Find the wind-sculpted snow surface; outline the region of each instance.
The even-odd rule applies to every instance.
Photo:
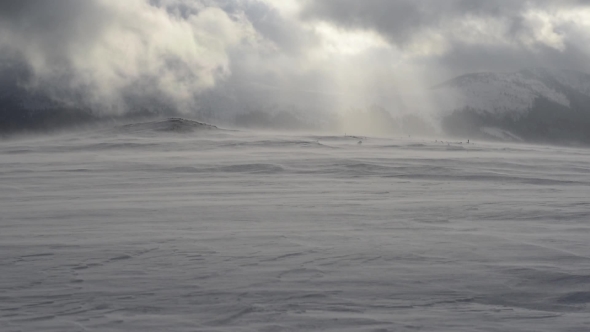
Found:
[[[590,150],[523,145],[428,141],[417,139],[363,139],[331,136],[283,136],[213,130],[179,134],[155,130],[149,136],[118,129],[0,142],[0,331],[495,331],[590,331],[590,201]]]

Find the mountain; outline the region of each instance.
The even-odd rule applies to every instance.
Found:
[[[36,89],[28,84],[31,74],[29,69],[12,62],[0,62],[0,135],[9,135],[14,133],[31,131],[35,132],[52,131],[75,126],[97,123],[102,121],[138,119],[160,116],[177,116],[178,112],[167,101],[152,95],[147,96],[132,94],[124,95],[125,110],[123,114],[104,111],[99,108],[90,106],[84,100],[84,92],[76,90],[62,92],[61,98],[55,97],[48,91],[52,89]]]
[[[575,143],[590,144],[590,75],[576,71],[536,68],[510,73],[474,73],[461,76],[434,87],[435,92],[451,96],[454,101],[441,121],[443,130],[449,135],[477,138],[490,138],[548,143],[568,144]]]
[[[65,127],[97,121],[99,118],[93,114],[90,110],[74,107],[54,101],[46,96],[41,94],[29,93],[21,89],[16,89],[11,93],[0,96],[0,134],[4,134],[23,131],[36,131],[53,130]]]
[[[13,63],[8,63],[0,62],[0,134],[4,134],[13,132],[33,130],[50,130],[65,126],[88,122],[96,118],[91,111],[78,107],[74,107],[64,102],[60,102],[45,93],[27,87],[23,82],[28,81],[30,74],[28,69]]]

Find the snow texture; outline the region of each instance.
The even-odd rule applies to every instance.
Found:
[[[0,142],[0,331],[525,331],[590,331],[590,150],[500,143],[433,142],[415,138],[363,139],[332,136],[287,136],[227,131],[179,119],[106,130]]]

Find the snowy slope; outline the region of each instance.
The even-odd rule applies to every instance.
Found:
[[[483,73],[463,76],[453,81],[445,87],[458,96],[457,102],[459,106],[495,113],[518,112],[525,112],[532,108],[535,99],[539,97],[544,97],[557,103],[569,107],[569,101],[565,95],[550,88],[541,81],[529,78],[521,73],[500,74],[494,73]]]
[[[525,113],[533,107],[535,99],[542,98],[566,107],[572,106],[568,95],[569,88],[590,97],[590,75],[572,71],[537,68],[511,73],[476,73],[464,75],[451,80],[435,88],[456,95],[458,100],[456,107],[460,108],[465,107],[497,114],[507,113]]]
[[[366,139],[359,146],[357,138],[321,136],[287,136],[215,130],[194,122],[177,119],[68,135],[0,141],[0,332],[33,331],[144,331],[514,331],[587,331],[590,326],[590,249],[589,242],[590,151],[583,149],[492,143],[465,144],[408,139]]]
[[[573,71],[537,68],[511,73],[478,73],[463,75],[435,87],[436,93],[444,94],[452,97],[453,102],[443,111],[449,115],[447,121],[461,125],[447,125],[451,134],[474,134],[473,128],[463,130],[459,127],[477,127],[481,129],[493,127],[497,130],[514,133],[507,136],[523,137],[527,140],[540,140],[550,142],[557,142],[571,140],[590,142],[590,138],[584,130],[590,123],[590,75]],[[479,133],[485,133],[484,129]]]

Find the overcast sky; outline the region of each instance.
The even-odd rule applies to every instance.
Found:
[[[196,104],[208,103],[229,108],[269,99],[304,108],[310,105],[335,108],[375,103],[394,103],[420,102],[420,98],[409,101],[404,97],[458,75],[476,71],[511,71],[533,66],[539,66],[589,71],[590,39],[590,0],[547,0],[527,1],[505,0],[127,0],[5,0],[0,2],[0,47],[4,64],[18,62],[27,66],[31,74],[24,83],[31,88],[50,92],[55,98],[70,99],[74,91],[76,100],[109,112],[123,112],[130,97],[154,96],[172,103],[182,110],[192,109]]]

